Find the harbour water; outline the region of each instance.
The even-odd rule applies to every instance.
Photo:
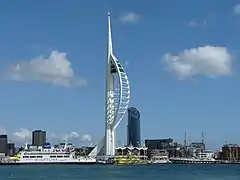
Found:
[[[158,165],[147,165],[125,166],[103,165],[48,165],[14,166],[0,166],[0,180],[43,180],[110,180],[176,180],[240,180],[240,165],[207,164],[160,164]]]

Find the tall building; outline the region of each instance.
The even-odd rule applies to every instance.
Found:
[[[137,147],[141,145],[141,137],[140,120],[140,113],[136,108],[132,107],[131,106],[128,110],[128,124],[127,129],[128,127],[127,138],[127,145],[131,145],[135,147]]]
[[[105,135],[95,148],[90,155],[91,156],[97,155],[102,156],[100,155],[107,156],[115,156],[115,151],[116,141],[115,132],[117,127],[123,118],[128,108],[130,97],[130,88],[128,78],[123,67],[120,62],[115,56],[113,51],[111,31],[111,26],[110,13],[108,13],[108,48],[106,66],[106,82],[105,117]]]
[[[8,143],[8,156],[11,156],[15,154],[15,144],[13,143]]]
[[[32,145],[35,146],[44,146],[44,145],[46,142],[46,131],[38,130],[36,130],[32,132]]]
[[[8,153],[8,140],[7,135],[3,134],[5,135],[0,135],[0,153],[4,153],[6,156]]]

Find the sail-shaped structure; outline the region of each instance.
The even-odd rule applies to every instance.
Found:
[[[128,108],[130,97],[130,87],[129,83],[128,78],[122,65],[116,57],[113,52],[113,47],[111,31],[111,20],[110,13],[108,13],[108,48],[106,68],[106,91],[105,114],[105,135],[103,138],[93,150],[89,155],[91,156],[95,156],[99,155],[104,156],[115,156],[116,134],[116,129],[119,124],[125,115]]]

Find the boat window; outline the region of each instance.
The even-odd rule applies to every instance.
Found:
[[[62,158],[64,156],[57,156],[57,158]]]
[[[56,156],[50,156],[50,158],[56,158]]]
[[[29,158],[29,156],[23,156],[23,158]]]
[[[71,156],[64,156],[65,158],[69,158]]]
[[[30,156],[30,158],[36,158],[36,156]]]
[[[44,156],[37,156],[37,158],[42,158]]]
[[[31,153],[31,156],[32,155],[36,155],[34,156],[41,155],[50,155],[54,154],[51,152],[42,152],[38,153]],[[53,153],[55,154],[64,154],[61,152],[57,152],[57,153]],[[24,154],[26,155],[30,155],[30,154]]]

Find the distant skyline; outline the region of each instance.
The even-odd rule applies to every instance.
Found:
[[[154,138],[173,138],[182,144],[184,140],[184,132],[187,132],[187,140],[201,140],[201,133],[204,132],[207,148],[212,149],[220,148],[225,142],[232,143],[240,143],[239,135],[239,110],[240,102],[238,96],[240,88],[239,65],[240,48],[238,36],[240,29],[240,4],[238,0],[218,1],[195,1],[191,0],[179,1],[141,1],[137,3],[126,1],[107,0],[99,1],[95,0],[83,1],[74,0],[70,1],[65,0],[33,1],[27,0],[19,2],[12,2],[5,0],[0,3],[0,20],[1,24],[0,33],[0,100],[0,133],[6,132],[11,140],[21,143],[30,138],[32,130],[38,129],[47,130],[49,140],[56,141],[67,135],[79,144],[96,143],[104,133],[105,68],[107,55],[107,11],[112,12],[112,31],[114,52],[123,65],[128,75],[131,87],[131,97],[130,106],[136,107],[141,112],[141,122],[142,140]],[[122,143],[126,142],[126,133],[127,115],[117,130],[117,139]]]

